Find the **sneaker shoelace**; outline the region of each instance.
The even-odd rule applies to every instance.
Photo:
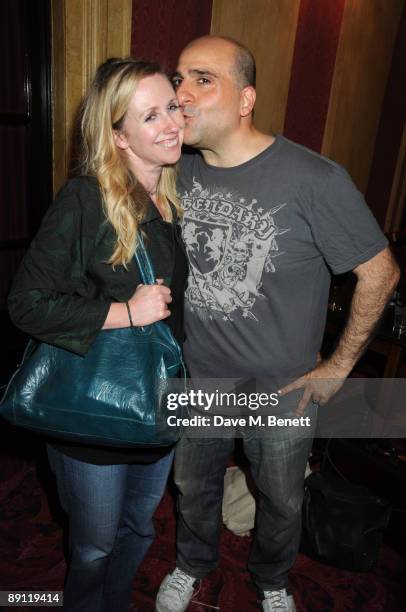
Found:
[[[187,575],[183,572],[180,572],[176,569],[172,575],[172,578],[170,584],[171,588],[172,588],[178,592],[179,599],[181,600],[186,590],[189,585],[191,577]],[[194,591],[193,596],[192,602],[201,606],[216,610],[220,610],[220,607],[210,605],[199,601],[194,598],[200,593],[201,587],[201,581],[199,580],[198,588]],[[193,587],[196,582],[194,579]],[[169,583],[166,587],[169,588]]]
[[[275,610],[281,609],[279,610],[285,611],[289,609],[289,606],[286,592],[282,590],[277,590],[275,591],[264,591],[264,598],[270,601]]]
[[[181,600],[188,587],[192,585],[190,581],[194,579],[182,572],[175,570],[172,576],[170,581],[167,585],[167,588],[171,588],[178,592],[179,598]]]

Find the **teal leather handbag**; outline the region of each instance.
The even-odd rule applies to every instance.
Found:
[[[160,321],[144,327],[132,327],[100,331],[85,357],[48,344],[30,340],[25,351],[22,361],[7,386],[0,404],[0,415],[12,424],[62,440],[114,447],[164,446],[176,442],[180,433],[178,426],[168,426],[167,417],[176,413],[166,411],[165,399],[172,378],[177,378],[184,373],[181,349],[168,326]],[[141,238],[134,256],[143,284],[155,284],[155,276],[152,265]]]

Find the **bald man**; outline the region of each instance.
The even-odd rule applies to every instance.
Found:
[[[270,378],[295,381],[281,390],[280,399],[289,415],[309,416],[312,427],[304,433],[304,427],[275,427],[265,435],[244,436],[244,448],[257,488],[256,526],[248,566],[260,594],[263,612],[296,610],[287,576],[297,554],[300,537],[305,466],[310,452],[317,408],[338,390],[361,354],[397,282],[399,272],[376,221],[345,170],[337,164],[279,135],[268,135],[256,129],[252,120],[255,101],[255,61],[249,50],[232,39],[205,36],[190,43],[181,54],[174,82],[186,122],[184,142],[195,149],[182,156],[179,188],[185,210],[184,233],[190,264],[190,275],[185,304],[185,358],[192,378]],[[187,430],[176,450],[175,481],[179,491],[178,505],[177,566],[161,583],[156,606],[157,612],[180,612],[186,610],[199,583],[219,562],[218,543],[222,520],[223,479],[234,439],[227,438],[195,438]],[[357,281],[348,322],[334,353],[326,360],[317,361],[324,331],[331,274],[339,274],[351,270],[355,273]],[[319,379],[330,381],[322,386],[316,384]]]

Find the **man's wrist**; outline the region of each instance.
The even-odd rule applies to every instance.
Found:
[[[350,373],[354,367],[357,361],[357,358],[342,357],[339,352],[335,352],[326,359],[323,362],[327,369],[331,371],[334,376],[334,378],[339,377],[346,378]]]

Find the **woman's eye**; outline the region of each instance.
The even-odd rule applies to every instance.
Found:
[[[170,104],[168,108],[171,111],[175,111],[179,109],[181,107],[178,104],[174,103],[172,104]]]
[[[150,114],[152,115],[148,115],[145,119],[145,122],[147,122],[155,119],[156,117],[156,115],[154,114]]]

